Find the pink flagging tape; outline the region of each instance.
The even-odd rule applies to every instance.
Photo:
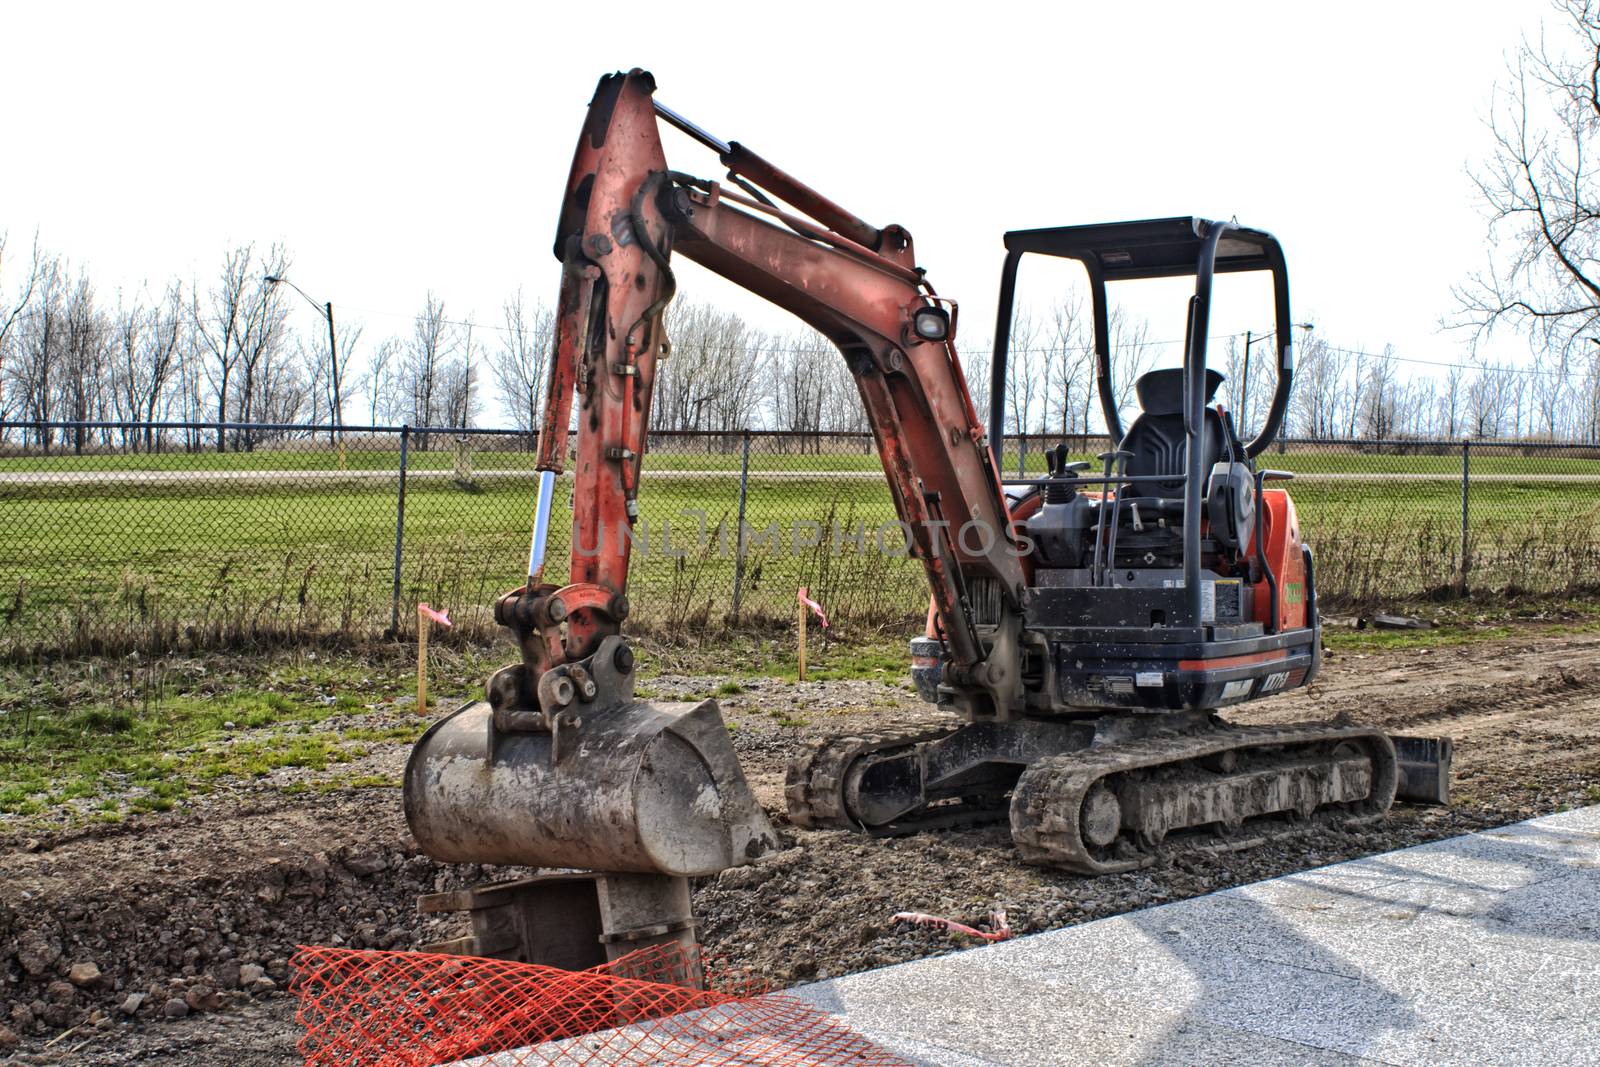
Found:
[[[807,589],[803,587],[798,590],[798,599],[800,603],[810,609],[819,619],[823,629],[829,629],[829,622],[822,606],[817,602],[809,597]]]
[[[996,942],[1010,939],[1013,935],[1004,910],[998,910],[991,913],[992,931],[987,932],[959,922],[919,912],[901,912],[894,915],[891,921],[911,923],[915,925],[944,929],[990,942]]]

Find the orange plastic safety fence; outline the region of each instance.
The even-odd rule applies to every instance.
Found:
[[[761,1065],[765,1067],[887,1067],[904,1063],[839,1023],[824,1011],[794,996],[771,992],[742,972],[721,969],[674,945],[642,950],[584,972],[493,959],[435,954],[300,947],[291,961],[291,989],[299,999],[297,1019],[306,1031],[299,1045],[309,1067],[419,1067],[466,1062],[474,1067],[518,1067],[550,1064],[663,1065]],[[703,966],[711,990],[673,983]]]

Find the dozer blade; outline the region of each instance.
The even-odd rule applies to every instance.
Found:
[[[427,854],[445,861],[701,876],[754,860],[777,848],[776,835],[743,776],[716,701],[659,704],[632,699],[632,679],[609,679],[596,670],[601,693],[574,718],[562,717],[555,730],[500,730],[489,702],[471,703],[432,726],[414,747],[404,776],[405,809],[410,830]]]
[[[1449,737],[1434,737],[1390,735],[1398,760],[1398,772],[1397,799],[1419,804],[1448,805],[1450,777],[1453,760],[1453,739]]]

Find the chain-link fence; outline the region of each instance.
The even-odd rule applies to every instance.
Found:
[[[139,647],[147,641],[200,644],[266,636],[369,635],[412,626],[418,601],[449,609],[469,631],[487,631],[493,597],[522,582],[533,497],[534,442],[526,432],[472,429],[226,427],[220,452],[217,427],[186,424],[0,424],[0,648],[11,651]],[[634,626],[680,632],[792,617],[799,585],[846,623],[876,624],[919,617],[927,600],[920,567],[908,557],[870,435],[754,432],[652,434],[645,462],[630,581]],[[1290,488],[1317,558],[1321,593],[1330,609],[1388,603],[1447,593],[1564,592],[1600,585],[1600,446],[1535,443],[1290,441],[1261,457],[1262,465],[1295,473]],[[1065,440],[1075,459],[1091,459],[1105,447],[1103,436],[1008,438],[1002,462],[1005,476],[1041,477],[1045,449]],[[559,582],[569,552],[570,490],[555,501],[547,577]]]
[[[1315,553],[1319,594],[1325,609],[1344,610],[1471,593],[1488,596],[1576,593],[1600,586],[1600,444],[1465,440],[1285,440],[1257,457],[1257,468],[1293,473],[1288,487],[1305,536]],[[1046,473],[1044,451],[1064,441],[1076,459],[1090,460],[1097,471],[1102,469],[1097,457],[1107,447],[1104,436],[1031,436],[1006,441],[1003,476],[1039,478]]]

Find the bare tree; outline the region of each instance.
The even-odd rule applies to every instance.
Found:
[[[1600,442],[1600,346],[1583,354],[1580,358],[1581,373],[1574,388],[1573,429],[1575,436],[1587,442]]]
[[[1430,418],[1437,405],[1436,386],[1434,379],[1425,377],[1402,379],[1397,401],[1397,429],[1400,437],[1427,437],[1431,432]]]
[[[14,340],[14,332],[20,318],[29,306],[39,282],[43,266],[43,254],[36,234],[33,242],[31,256],[11,297],[6,298],[0,289],[0,420],[6,419],[9,410],[6,398],[7,357]],[[8,274],[12,258],[7,255],[8,232],[0,230],[0,285],[9,284]]]
[[[1151,368],[1157,355],[1157,347],[1148,340],[1149,323],[1146,319],[1114,305],[1108,309],[1108,340],[1112,369],[1114,399],[1119,412],[1126,412],[1136,405],[1135,388],[1139,377]],[[1092,386],[1090,380],[1093,374],[1092,361],[1085,361],[1084,391],[1086,411],[1083,427],[1086,432],[1090,425],[1087,413],[1088,399],[1096,394],[1097,386]]]
[[[1048,415],[1040,412],[1046,380],[1047,353],[1040,343],[1041,329],[1028,308],[1020,308],[1014,315],[1011,324],[1004,386],[1007,418],[1011,433],[1024,434],[1041,429],[1041,420]]]
[[[1569,351],[1564,347],[1555,352],[1543,368],[1536,368],[1528,384],[1527,399],[1531,409],[1529,432],[1550,439],[1555,439],[1564,421],[1570,392],[1568,380],[1571,360]]]
[[[1448,438],[1455,438],[1462,433],[1465,399],[1464,394],[1465,376],[1461,367],[1451,367],[1445,376],[1442,387],[1439,391],[1436,405],[1437,415],[1435,423],[1436,431]]]
[[[1050,308],[1048,324],[1036,331],[1028,345],[1038,345],[1040,351],[1021,355],[1031,370],[1035,365],[1041,380],[1043,410],[1040,415],[1040,430],[1053,424],[1063,436],[1079,429],[1081,400],[1080,389],[1083,367],[1093,354],[1086,343],[1081,303],[1074,298],[1055,304]]]
[[[1386,347],[1382,353],[1373,358],[1365,373],[1359,408],[1356,414],[1362,435],[1372,440],[1382,440],[1394,437],[1403,415],[1403,391],[1391,347]]]
[[[707,428],[728,433],[748,428],[756,422],[761,400],[762,365],[771,358],[772,351],[785,342],[782,338],[751,329],[738,316],[729,316],[729,320],[711,341],[708,352],[719,386],[705,406],[705,424]],[[822,351],[827,352],[831,347],[820,336],[814,339]],[[833,362],[842,368],[843,360],[830,352]],[[854,394],[853,380],[849,392]]]
[[[551,346],[554,338],[554,313],[547,305],[536,303],[530,307],[524,302],[523,290],[519,289],[502,307],[504,327],[502,341],[491,357],[491,368],[503,407],[517,429],[532,433],[538,428]]]
[[[1342,397],[1340,418],[1342,425],[1340,432],[1345,438],[1353,439],[1357,436],[1361,415],[1366,403],[1366,392],[1369,384],[1368,373],[1368,361],[1373,357],[1363,349],[1344,350],[1346,383]]]
[[[478,368],[474,361],[475,345],[471,324],[466,324],[460,332],[459,348],[461,357],[447,365],[444,376],[444,407],[448,425],[465,429],[477,413],[478,401],[474,393],[477,378]]]
[[[711,396],[705,399],[710,411],[727,421],[727,429],[737,429],[738,415],[748,412],[753,418],[758,406],[754,393],[757,383],[764,380],[772,424],[777,428],[811,436],[798,442],[801,448],[820,448],[820,433],[860,433],[868,427],[857,384],[838,348],[814,330],[805,330],[796,334],[775,336],[749,335],[749,355],[740,357],[730,348],[728,359],[745,359],[750,365],[750,381],[735,380],[725,396]]]
[[[992,345],[980,338],[968,343],[960,344],[960,359],[963,372],[974,407],[982,426],[988,428],[990,408],[990,374]]]
[[[186,328],[187,342],[181,350],[177,373],[176,389],[179,416],[185,423],[196,424],[205,419],[210,402],[205,364],[206,349],[200,338],[200,331],[194,326],[191,300]],[[190,452],[200,451],[204,447],[202,431],[192,424],[184,433],[184,449]]]
[[[1314,438],[1336,437],[1341,431],[1341,417],[1346,391],[1344,382],[1348,362],[1346,353],[1332,347],[1323,337],[1312,335],[1298,350],[1290,414],[1291,422],[1299,435]]]
[[[1467,427],[1472,436],[1479,438],[1496,438],[1505,434],[1508,420],[1515,403],[1515,394],[1520,392],[1514,381],[1515,375],[1510,368],[1494,363],[1485,363],[1479,367],[1467,388]]]
[[[217,451],[227,450],[223,426],[228,420],[229,402],[235,402],[241,420],[248,421],[259,397],[257,378],[262,374],[262,361],[273,359],[282,340],[286,311],[276,287],[265,283],[265,276],[287,274],[289,259],[283,247],[274,244],[259,259],[253,243],[229,249],[203,307],[197,286],[192,289],[191,318],[206,356],[204,370],[216,401]],[[242,370],[245,380],[242,385],[233,381],[236,370]]]
[[[834,347],[819,338],[796,333],[778,341],[768,365],[768,392],[774,427],[794,433],[816,434],[821,430],[830,387],[825,369],[828,361],[843,363]]]
[[[809,340],[813,350],[818,352],[816,367],[820,378],[823,401],[821,429],[829,433],[861,433],[867,431],[869,427],[859,387],[846,361],[835,347],[818,334],[811,332]]]
[[[828,401],[836,376],[831,363],[843,364],[830,344],[815,334],[798,339],[767,336],[753,329],[739,316],[704,303],[681,301],[672,308],[667,326],[672,342],[670,358],[658,364],[653,405],[653,422],[664,429],[737,431],[756,423],[765,383],[793,400],[796,383],[790,377],[802,373],[816,374],[814,395],[818,403],[790,409],[790,415],[805,412],[815,417],[808,423],[790,427],[814,432],[822,427],[832,413]],[[782,349],[798,347],[807,353],[795,359]]]
[[[1241,338],[1235,335],[1228,339],[1223,361],[1224,382],[1223,393],[1234,416],[1237,431],[1242,438],[1250,438],[1266,418],[1276,384],[1277,348],[1276,330],[1266,333],[1257,333]]]
[[[146,334],[145,355],[141,361],[147,378],[146,401],[143,415],[146,422],[153,422],[168,409],[170,388],[174,380],[180,377],[184,362],[193,362],[195,340],[192,328],[185,316],[185,295],[181,281],[175,278],[168,283],[161,305],[152,306],[150,328]],[[155,446],[157,438],[155,432],[147,429],[147,448]]]
[[[23,320],[24,328],[18,341],[13,378],[22,393],[22,409],[25,417],[40,424],[56,417],[57,375],[62,359],[66,292],[68,284],[66,267],[55,257],[47,257],[40,263],[37,284],[29,313]],[[39,444],[48,452],[53,434],[48,427],[40,425],[35,434]]]
[[[203,347],[210,357],[204,368],[216,396],[217,451],[227,450],[223,426],[226,422],[232,372],[238,358],[236,337],[244,328],[246,293],[251,283],[251,246],[228,250],[217,283],[209,290],[209,305],[202,311],[198,287],[193,287],[192,318]]]
[[[364,381],[370,399],[369,416],[370,425],[379,425],[380,418],[387,420],[400,416],[401,407],[396,398],[396,385],[405,351],[405,342],[393,337],[384,339],[377,347],[369,362]]]
[[[1486,266],[1456,289],[1458,313],[1448,324],[1471,329],[1475,343],[1501,325],[1521,333],[1542,353],[1570,353],[1600,320],[1600,276],[1594,269],[1600,258],[1600,186],[1591,163],[1600,133],[1600,17],[1590,0],[1556,0],[1556,32],[1524,40],[1509,63],[1508,78],[1496,87],[1489,125],[1493,147],[1474,177],[1489,218],[1489,249]]]
[[[136,300],[131,304],[125,303],[120,293],[118,307],[114,315],[111,330],[110,384],[114,411],[119,419],[133,421],[140,419],[143,413],[146,379],[143,373],[144,334],[152,323],[147,309]],[[130,427],[123,430],[124,442],[136,449],[141,439]]]
[[[97,306],[93,286],[86,274],[80,274],[68,292],[64,309],[60,374],[58,380],[62,401],[62,412],[67,419],[80,422],[94,419],[104,413],[99,406],[104,396],[101,385],[106,369],[109,329],[105,316]],[[87,443],[88,431],[80,424],[72,433],[75,451],[81,453]]]
[[[329,367],[326,358],[326,345],[318,346],[315,340],[308,342],[298,337],[295,342],[297,361],[306,379],[309,407],[307,418],[311,425],[318,425],[323,419],[323,405],[331,391],[328,384]],[[330,443],[338,444],[339,432],[331,415],[328,420]]]
[[[1013,350],[1015,360],[1007,369],[1017,396],[1026,408],[1033,405],[1023,396],[1032,385],[1025,378],[1037,376],[1042,393],[1036,427],[1039,433],[1051,428],[1063,436],[1089,433],[1104,422],[1099,413],[1097,366],[1092,327],[1079,302],[1069,301],[1052,306],[1047,327],[1035,328],[1025,308],[1017,317],[1028,336],[1026,343]],[[1154,364],[1158,348],[1148,340],[1149,321],[1113,304],[1108,310],[1107,338],[1113,370],[1113,399],[1120,412],[1134,406],[1136,380]]]
[[[445,303],[430,291],[426,296],[424,307],[415,317],[412,337],[407,345],[404,371],[410,424],[425,427],[432,426],[446,413],[445,396],[448,367],[455,345],[450,323],[445,319]],[[418,437],[418,448],[427,448],[426,434]]]
[[[243,422],[287,422],[305,398],[299,394],[291,404],[289,398],[300,391],[291,383],[298,376],[287,357],[286,345],[288,308],[285,297],[278,286],[267,283],[264,276],[280,276],[287,272],[288,262],[280,247],[274,245],[263,259],[256,276],[247,287],[242,331],[236,334],[238,380],[235,407]],[[244,450],[254,450],[255,431],[247,428],[240,434]]]
[[[255,355],[248,361],[240,361],[245,372],[240,381],[248,383],[247,399],[242,409],[250,421],[271,424],[297,423],[304,420],[316,394],[316,386],[307,377],[308,369],[313,374],[323,373],[326,369],[319,364],[308,365],[305,360],[289,358],[286,348],[275,339],[247,348],[247,355]],[[243,446],[250,451],[261,439],[279,436],[280,431],[249,428],[243,435]]]
[[[111,324],[109,387],[112,405],[118,418],[134,422],[154,423],[165,411],[173,381],[179,378],[190,336],[182,283],[175,280],[169,284],[160,303],[147,307],[138,302],[120,304]],[[154,450],[160,437],[147,425],[142,434],[131,427],[123,431],[124,442],[130,447]]]

